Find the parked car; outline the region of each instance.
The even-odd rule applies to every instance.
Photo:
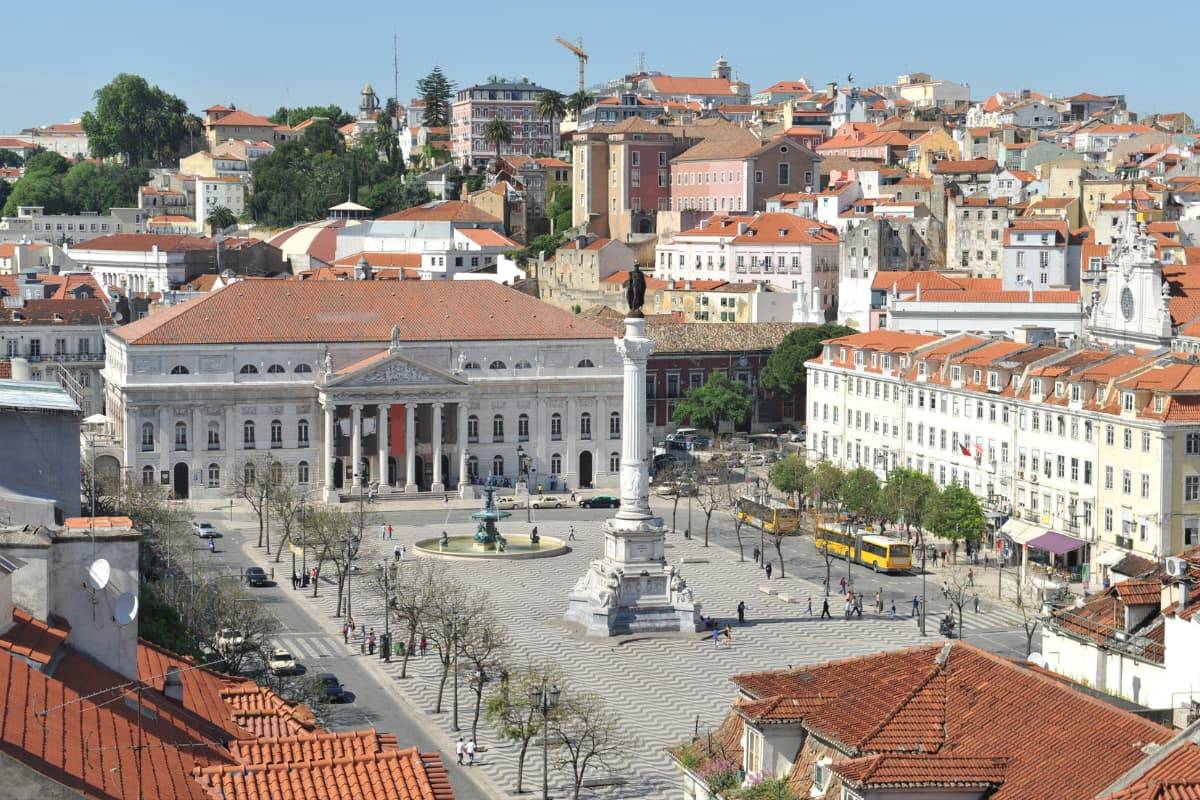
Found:
[[[549,508],[561,508],[565,507],[566,501],[561,496],[547,495],[540,495],[533,498],[531,504],[532,508],[536,509]]]
[[[499,497],[495,501],[496,508],[502,510],[509,510],[525,508],[525,501],[519,500],[515,496]]]
[[[298,669],[298,665],[294,658],[288,651],[281,649],[275,649],[269,654],[267,663],[269,671],[275,675],[291,675],[296,673]]]
[[[347,699],[345,693],[344,687],[333,673],[322,673],[319,677],[319,681],[327,701],[333,703],[339,703],[343,702]]]
[[[245,644],[245,639],[242,633],[236,629],[228,628],[224,628],[219,630],[215,639],[215,643],[219,650],[230,651],[241,649]]]
[[[579,505],[580,508],[619,508],[621,504],[619,499],[610,495],[597,495],[580,500]]]
[[[269,581],[267,574],[263,568],[255,566],[245,569],[245,575],[248,585],[255,587],[259,587],[268,585]]]
[[[750,467],[764,466],[768,463],[767,461],[766,454],[762,453],[753,453],[747,456],[746,462]]]
[[[195,521],[192,523],[195,534],[200,538],[209,539],[221,538],[222,534],[216,530],[212,523],[206,522]]]

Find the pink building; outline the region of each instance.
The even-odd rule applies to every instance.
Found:
[[[450,142],[452,158],[459,164],[486,165],[496,154],[496,145],[484,139],[484,132],[489,122],[497,118],[508,121],[512,131],[512,141],[500,147],[500,155],[551,155],[559,150],[559,121],[537,116],[535,108],[538,96],[547,89],[531,83],[495,83],[473,86],[459,90],[456,101],[452,104]]]
[[[812,150],[785,136],[764,144],[750,133],[740,131],[734,136],[703,141],[671,160],[671,200],[673,209],[720,213],[734,213],[763,210],[768,198],[784,192],[812,191],[820,177],[820,160]]]

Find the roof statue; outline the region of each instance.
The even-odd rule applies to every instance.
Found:
[[[401,335],[399,325],[394,325],[391,332],[391,336],[390,351],[394,353],[399,351],[401,346]]]
[[[628,279],[624,284],[626,291],[626,299],[630,318],[643,316],[641,309],[644,304],[646,285],[644,273],[640,270],[640,262],[635,262],[632,270]]]
[[[328,379],[332,377],[333,371],[333,357],[327,345],[324,350],[323,361],[323,370],[325,378]]]

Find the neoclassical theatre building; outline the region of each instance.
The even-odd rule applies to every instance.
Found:
[[[608,329],[504,286],[486,281],[378,281],[318,282],[248,279],[108,332],[105,370],[108,415],[116,434],[116,455],[137,480],[169,484],[177,497],[221,497],[234,469],[276,463],[328,502],[356,494],[359,486],[378,484],[381,493],[453,491],[466,481],[497,475],[516,483],[524,470],[532,485],[579,487],[617,485],[621,426],[621,366]]]

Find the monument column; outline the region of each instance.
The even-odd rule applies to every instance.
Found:
[[[442,473],[443,435],[443,424],[442,420],[444,403],[436,402],[431,405],[432,419],[432,432],[433,462],[431,492],[444,492],[444,477]]]
[[[385,403],[379,403],[378,408],[377,435],[378,439],[378,480],[381,492],[390,489],[390,483],[388,469],[388,453],[389,415],[390,405]]]
[[[416,424],[416,404],[411,400],[405,400],[405,458],[406,464],[405,493],[416,493],[418,489],[415,472]]]
[[[353,404],[351,407],[352,413],[351,436],[352,481],[351,490],[357,492],[362,486],[361,462],[362,456],[362,436],[361,427],[363,404]]]
[[[324,500],[328,503],[337,501],[337,494],[335,489],[334,472],[336,455],[335,448],[336,416],[336,405],[330,400],[326,400],[323,405],[324,415],[324,442],[322,459],[324,475]]]
[[[459,462],[458,481],[457,481],[460,497],[465,497],[466,487],[469,483],[468,466],[468,405],[465,399],[457,403],[457,438]]]

